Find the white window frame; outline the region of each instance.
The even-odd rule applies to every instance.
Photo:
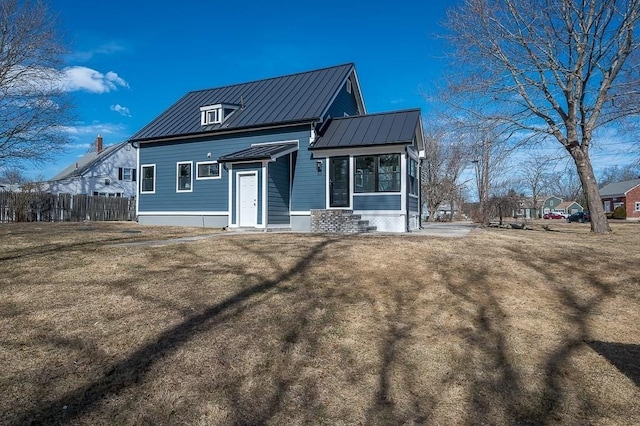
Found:
[[[139,179],[140,185],[140,194],[155,194],[156,182],[156,164],[144,164],[140,166],[140,170],[139,175],[142,177]],[[149,167],[153,168],[153,190],[151,191],[144,191],[143,189],[144,175],[144,169]]]
[[[347,79],[346,87],[346,91],[350,94],[352,93],[352,83],[350,78]]]
[[[205,106],[200,108],[201,114],[201,125],[204,126],[214,124],[218,124],[222,122],[222,104],[217,104],[213,105]]]
[[[123,167],[122,170],[122,180],[125,181],[132,181],[133,169],[131,168]],[[128,176],[127,178],[127,174],[128,172]]]
[[[201,162],[196,162],[196,180],[204,180],[221,179],[221,175],[222,175],[220,168],[221,168],[221,164],[216,161],[203,161]],[[218,164],[218,175],[216,176],[208,176],[200,177],[199,174],[199,166],[204,164]]]
[[[635,210],[636,212],[640,212],[640,200],[639,202],[635,202]]]
[[[191,161],[183,161],[181,162],[177,162],[176,165],[176,192],[182,193],[189,192],[193,192],[193,162]],[[179,172],[180,170],[180,166],[186,164],[190,165],[190,176],[189,189],[181,189],[179,188],[180,180]]]

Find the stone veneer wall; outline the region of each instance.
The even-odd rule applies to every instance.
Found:
[[[354,215],[352,210],[311,210],[311,232],[342,233],[355,233],[366,232],[374,230],[375,228],[370,227],[368,221],[362,221],[360,215]]]

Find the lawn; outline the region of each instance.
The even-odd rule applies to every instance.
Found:
[[[613,223],[613,235],[591,236],[587,225],[551,222],[551,230],[480,229],[461,239],[380,235],[345,236],[286,233],[221,234],[199,241],[161,246],[128,246],[120,243],[210,233],[201,229],[141,227],[133,223],[97,224],[0,224],[0,423],[149,424],[552,424],[640,424],[640,224]]]

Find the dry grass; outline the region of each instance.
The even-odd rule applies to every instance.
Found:
[[[614,234],[603,237],[588,234],[588,225],[551,223],[554,231],[478,230],[465,239],[370,235],[353,237],[291,234],[242,234],[162,247],[111,246],[116,240],[200,234],[201,230],[142,228],[133,224],[59,225],[0,226],[0,422],[8,424],[45,423],[106,424],[484,424],[640,424],[640,224],[613,224]],[[122,233],[128,229],[143,230],[138,234]]]

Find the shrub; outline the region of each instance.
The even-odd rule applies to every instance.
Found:
[[[613,219],[626,219],[626,210],[624,206],[619,206],[614,209],[612,216]]]

